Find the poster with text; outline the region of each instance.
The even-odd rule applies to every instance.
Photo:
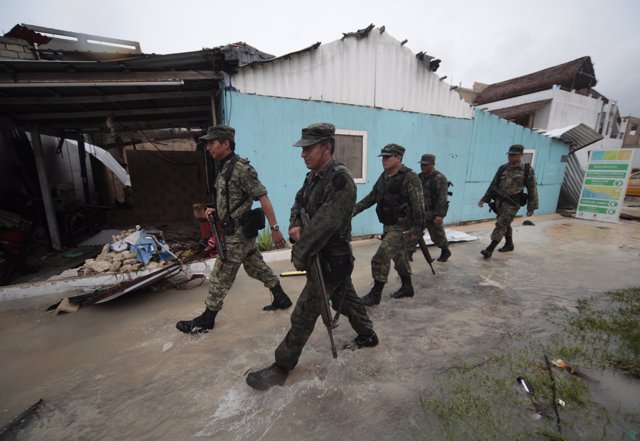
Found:
[[[633,149],[621,149],[619,150],[595,150],[590,153],[590,157],[584,179],[576,213],[576,218],[613,222],[617,222],[622,208],[633,157]]]

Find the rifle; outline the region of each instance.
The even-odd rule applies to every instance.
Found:
[[[332,330],[335,326],[331,314],[331,309],[320,262],[319,255],[316,253],[313,257],[313,267],[311,273],[312,277],[315,279],[317,290],[321,305],[320,310],[322,319],[327,329],[330,341],[333,358],[337,358],[337,352],[333,337]],[[307,226],[309,222],[309,216],[303,207],[300,213],[303,227]]]
[[[224,260],[226,259],[226,245],[224,241],[223,233],[221,223],[216,210],[208,215],[208,218],[211,229],[215,239],[215,244],[216,248],[217,256]]]
[[[515,201],[512,197],[507,194],[502,190],[497,187],[491,187],[491,191],[492,195],[495,199],[500,199],[504,200],[509,203],[516,206],[520,206],[520,203]]]
[[[430,253],[426,244],[423,236],[421,236],[418,241],[419,246],[424,257],[427,262],[431,268],[431,270],[434,275],[436,274],[434,269],[432,263],[434,260],[430,254]]]
[[[516,202],[513,198],[497,187],[492,185],[489,190],[490,195],[493,200],[489,202],[489,209],[495,213],[497,213],[497,208],[496,201],[500,199],[509,203],[515,206],[521,206],[520,202]]]

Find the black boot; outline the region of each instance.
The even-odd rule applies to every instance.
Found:
[[[374,281],[374,285],[370,292],[362,298],[362,300],[365,306],[370,306],[377,305],[380,303],[382,291],[385,284],[384,282]]]
[[[270,290],[273,295],[273,300],[271,304],[263,307],[263,310],[267,311],[271,311],[279,309],[285,309],[289,308],[292,304],[290,299],[283,290],[280,284],[271,289]]]
[[[187,321],[181,321],[177,322],[176,327],[180,332],[191,334],[201,333],[205,333],[214,328],[215,320],[218,311],[214,311],[206,308],[204,312],[199,316],[191,320]]]
[[[278,366],[274,363],[273,365],[258,371],[249,373],[246,378],[247,384],[253,388],[259,390],[266,390],[275,385],[282,386],[284,383],[288,375],[288,371]]]
[[[364,347],[374,347],[378,345],[379,341],[377,336],[375,332],[371,332],[373,333],[367,334],[359,335],[351,342],[344,345],[343,349],[350,349],[355,350]]]
[[[506,242],[504,246],[497,250],[500,252],[509,252],[514,250],[514,246],[512,237],[510,236],[505,236],[505,240]]]
[[[448,247],[449,246],[446,246],[442,248],[440,256],[437,259],[437,261],[442,262],[446,262],[451,255],[451,253]]]
[[[391,294],[391,297],[396,299],[400,298],[409,297],[414,297],[414,292],[412,284],[411,275],[401,276],[402,285],[399,290]]]
[[[485,249],[481,251],[481,253],[486,259],[491,258],[492,254],[494,250],[498,244],[498,241],[492,240],[492,241],[489,246]]]

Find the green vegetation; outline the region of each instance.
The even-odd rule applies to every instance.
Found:
[[[271,232],[269,228],[264,228],[257,238],[256,241],[257,248],[261,251],[268,251],[273,248],[272,237]]]
[[[434,440],[640,440],[640,415],[607,394],[597,378],[605,378],[604,372],[614,373],[628,383],[633,392],[640,390],[640,288],[611,292],[578,303],[576,312],[556,312],[549,318],[557,329],[551,334],[536,337],[525,335],[510,337],[501,345],[501,349],[484,362],[450,369],[446,378],[433,390],[424,391],[420,398],[426,417],[419,438]],[[533,390],[529,395],[517,381],[518,376],[525,378]],[[547,367],[554,363],[563,367]]]

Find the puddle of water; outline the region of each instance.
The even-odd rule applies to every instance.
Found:
[[[598,373],[596,378],[601,382],[590,387],[596,401],[601,401],[604,405],[608,405],[612,408],[620,408],[627,412],[632,413],[640,414],[640,380],[638,379],[609,370],[605,370]]]

